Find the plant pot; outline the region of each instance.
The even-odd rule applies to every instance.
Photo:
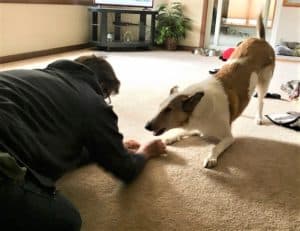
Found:
[[[169,50],[176,50],[177,48],[177,43],[176,39],[172,38],[167,38],[165,42],[166,49]]]

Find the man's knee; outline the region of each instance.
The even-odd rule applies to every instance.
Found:
[[[58,194],[55,201],[59,203],[55,204],[58,206],[56,210],[56,215],[57,213],[56,219],[58,230],[65,231],[65,230],[70,231],[80,231],[82,223],[82,221],[81,216],[79,212],[73,205],[73,204],[60,194]]]
[[[62,226],[62,230],[75,231],[80,231],[82,223],[82,220],[80,214],[77,210],[73,210],[71,214],[66,214],[65,220],[63,221]]]

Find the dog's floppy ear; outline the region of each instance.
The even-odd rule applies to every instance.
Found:
[[[188,97],[188,98],[183,101],[182,108],[184,112],[192,112],[197,104],[198,104],[201,99],[204,95],[204,92],[198,92],[193,95]]]
[[[173,86],[170,90],[170,95],[177,93],[179,88],[178,86]]]

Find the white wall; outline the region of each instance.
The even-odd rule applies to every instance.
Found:
[[[275,14],[274,24],[272,33],[271,44],[273,45],[277,44],[281,41],[291,41],[300,42],[300,7],[287,7],[282,5],[283,0],[277,0],[277,8]]]

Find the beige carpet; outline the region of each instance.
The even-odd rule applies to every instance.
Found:
[[[89,166],[65,176],[59,183],[59,188],[80,210],[83,221],[83,231],[163,231],[176,230],[180,231],[223,230],[300,230],[300,133],[274,125],[266,120],[264,126],[255,125],[253,119],[257,100],[254,98],[243,114],[232,126],[236,141],[219,160],[218,166],[211,170],[202,168],[202,162],[213,146],[200,138],[193,137],[169,147],[167,156],[150,161],[142,175],[132,185],[126,186],[96,166]],[[119,128],[126,138],[133,138],[144,142],[153,136],[143,129],[145,123],[154,113],[162,99],[168,94],[169,88],[176,84],[183,87],[207,77],[207,71],[222,64],[216,57],[207,58],[193,55],[187,52],[141,52],[107,53],[108,59],[114,67],[122,83],[120,95],[112,99],[115,110],[119,116]],[[300,63],[277,62],[274,78],[269,92],[283,93],[279,90],[280,84],[292,79],[300,79]],[[267,99],[265,103],[265,112],[284,112],[294,110],[300,111],[299,103]],[[65,54],[71,58],[79,53]]]

